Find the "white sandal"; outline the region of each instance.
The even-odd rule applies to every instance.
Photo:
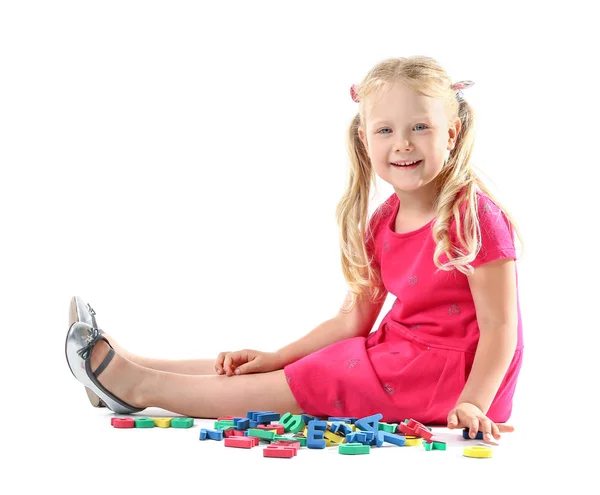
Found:
[[[68,365],[73,375],[103,402],[113,413],[128,414],[139,412],[145,409],[132,406],[123,401],[111,393],[98,381],[98,377],[106,368],[115,355],[115,351],[99,329],[84,322],[75,322],[68,330],[65,345],[65,352]],[[95,371],[91,370],[90,361],[93,348],[100,340],[105,341],[110,348],[107,355]]]
[[[69,329],[75,322],[82,322],[97,328],[97,323],[95,317],[96,314],[92,307],[79,296],[73,296],[70,303],[69,314]],[[85,388],[89,401],[95,407],[106,407],[106,404],[93,391],[86,387]],[[103,330],[98,329],[101,335]]]

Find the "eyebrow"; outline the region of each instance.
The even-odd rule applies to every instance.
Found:
[[[432,120],[432,117],[427,115],[421,115],[419,116],[415,116],[410,118],[410,120]],[[374,120],[373,125],[380,125],[381,123],[385,123],[391,121],[391,119],[379,119],[375,121]]]

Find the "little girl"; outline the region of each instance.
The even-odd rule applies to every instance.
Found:
[[[472,438],[481,430],[487,440],[500,439],[500,432],[514,430],[504,423],[511,415],[513,397],[522,361],[523,344],[516,269],[515,235],[519,236],[516,226],[472,169],[470,159],[474,143],[474,113],[461,91],[473,84],[470,80],[453,84],[447,73],[433,58],[418,56],[381,60],[350,93],[359,110],[349,126],[350,173],[348,187],[337,208],[343,272],[350,290],[338,314],[296,341],[274,352],[247,350],[221,353],[215,360],[158,360],[133,355],[97,327],[94,310],[79,297],[72,298],[65,355],[73,375],[85,385],[92,402],[120,413],[134,413],[153,406],[191,417],[212,418],[227,415],[245,416],[251,410],[358,418],[380,413],[388,423],[411,418],[426,424],[470,429]],[[368,219],[369,197],[377,176],[395,189]],[[389,292],[397,298],[375,332],[371,331]]]

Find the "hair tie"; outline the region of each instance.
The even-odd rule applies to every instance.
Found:
[[[452,84],[451,87],[453,90],[457,90],[456,98],[460,102],[464,100],[464,95],[462,90],[473,86],[474,85],[474,81],[468,80],[464,80]]]

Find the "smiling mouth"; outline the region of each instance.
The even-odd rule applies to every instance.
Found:
[[[417,167],[421,164],[423,160],[419,160],[419,161],[411,165],[397,165],[392,163],[391,165],[396,168],[400,169],[404,169],[409,170],[413,169]]]

